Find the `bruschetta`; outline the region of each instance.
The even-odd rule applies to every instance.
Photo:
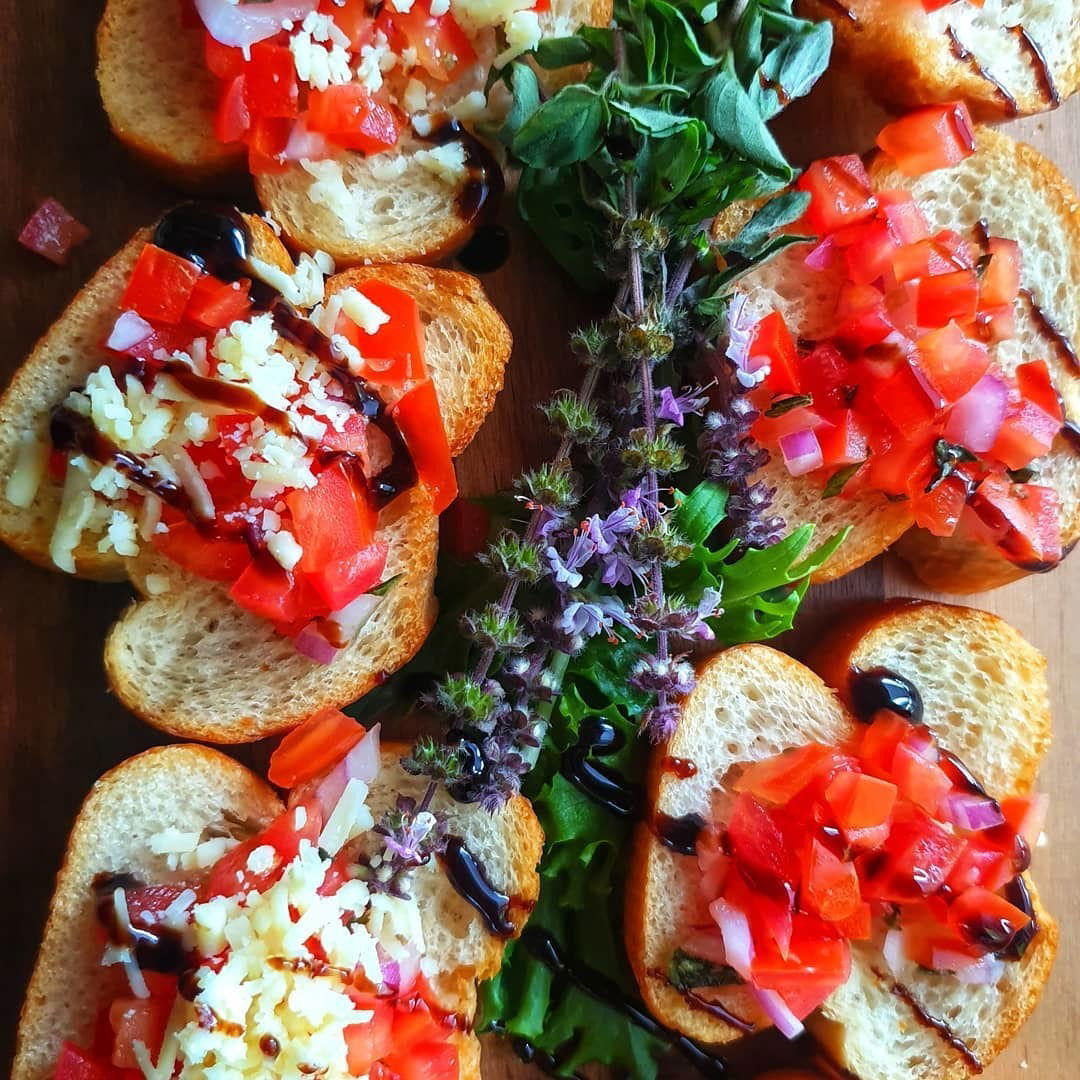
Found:
[[[264,219],[194,202],[167,213],[154,230],[141,232],[96,274],[30,354],[0,401],[0,539],[38,564],[85,577],[131,580],[140,597],[115,624],[106,642],[105,663],[113,691],[139,716],[173,734],[219,742],[243,742],[284,730],[319,708],[351,702],[413,655],[431,625],[438,514],[455,495],[452,455],[465,448],[494,401],[510,349],[510,334],[473,277],[409,265],[353,270],[323,278],[328,262],[306,255],[295,265]]]

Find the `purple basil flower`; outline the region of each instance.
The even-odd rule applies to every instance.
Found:
[[[674,733],[678,725],[680,717],[680,708],[679,703],[668,701],[649,708],[641,716],[641,728],[644,733],[654,745],[667,741]]]
[[[636,689],[646,693],[683,697],[691,692],[696,682],[693,667],[682,658],[672,658],[662,659],[652,654],[646,654],[635,663],[628,682]]]
[[[696,390],[686,389],[681,395],[676,395],[670,387],[666,386],[660,389],[660,403],[656,414],[659,419],[670,421],[680,427],[684,425],[684,417],[688,414],[699,414],[708,402],[708,398],[703,395],[700,389]]]
[[[601,581],[608,586],[629,585],[637,578],[642,578],[647,571],[646,565],[633,557],[624,544],[620,543],[617,547],[600,557],[603,570]]]
[[[603,632],[609,632],[616,623],[627,628],[634,629],[622,602],[617,597],[597,597],[590,600],[573,599],[567,604],[559,617],[558,626],[566,633],[574,636],[591,637]]]

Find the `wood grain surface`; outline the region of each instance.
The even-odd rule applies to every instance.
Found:
[[[134,232],[177,199],[177,192],[130,160],[109,134],[93,80],[93,34],[101,2],[0,0],[0,84],[4,106],[0,120],[0,339],[4,382],[86,276]],[[0,1071],[7,1071],[18,1011],[70,823],[93,779],[116,762],[161,740],[107,693],[101,659],[104,633],[131,596],[124,587],[89,584],[40,571],[0,549],[0,909],[6,942],[5,976],[0,982]],[[985,1075],[993,1080],[1026,1077],[1050,1080],[1080,1075],[1080,899],[1076,891],[1080,840],[1079,732],[1073,725],[1072,704],[1080,688],[1080,616],[1070,603],[1080,585],[1080,555],[1061,569],[965,602],[1000,613],[1023,631],[1049,658],[1056,740],[1040,785],[1052,795],[1048,846],[1037,850],[1034,871],[1047,904],[1063,926],[1062,951],[1042,1004],[1009,1051]],[[551,439],[534,405],[553,389],[577,381],[565,347],[566,333],[590,311],[587,299],[576,296],[530,239],[515,229],[512,262],[485,282],[514,330],[516,346],[507,386],[491,419],[459,466],[465,493],[489,492],[505,485],[523,463],[537,461],[551,450]],[[792,110],[780,125],[784,142],[797,162],[828,152],[863,150],[871,141],[880,119],[834,80]],[[796,653],[839,608],[855,599],[924,594],[894,559],[884,558],[833,586],[812,591],[788,646]],[[16,246],[13,238],[39,200],[53,194],[93,230],[67,268],[56,268]],[[1080,185],[1080,100],[1053,115],[1015,124],[1009,129],[1047,152]],[[516,1079],[529,1073],[506,1048],[486,1040],[485,1076]],[[247,762],[265,761],[265,747],[237,752]]]

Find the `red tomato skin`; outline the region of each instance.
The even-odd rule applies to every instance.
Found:
[[[963,101],[937,105],[928,105],[911,111],[883,128],[877,137],[877,145],[895,161],[899,170],[909,176],[916,176],[954,165],[972,155],[975,149],[974,126],[969,112]]]
[[[811,202],[804,216],[805,221],[815,234],[824,236],[844,226],[857,223],[871,216],[877,205],[864,164],[857,155],[823,159],[812,163],[797,180],[796,187],[811,194]]]
[[[845,920],[852,917],[858,912],[861,901],[858,877],[854,865],[839,858],[815,837],[811,839],[804,856],[800,897],[800,905],[802,910],[830,922]]]
[[[392,409],[391,414],[398,426],[412,456],[419,477],[431,494],[435,512],[440,514],[451,504],[458,493],[456,475],[438,400],[433,382],[429,380],[409,390]]]
[[[214,133],[219,142],[228,144],[242,141],[252,126],[252,115],[248,101],[246,87],[246,75],[240,74],[230,80],[223,89],[215,116]]]
[[[117,1070],[107,1061],[96,1057],[72,1043],[65,1041],[62,1045],[52,1080],[114,1080]]]
[[[869,455],[869,444],[865,425],[856,412],[847,408],[831,416],[831,427],[823,427],[816,432],[822,451],[824,465],[832,467],[854,464],[865,460]]]
[[[749,349],[750,358],[767,358],[769,365],[769,371],[765,382],[773,392],[779,394],[796,394],[800,393],[795,342],[780,312],[774,311],[762,319],[754,328]]]
[[[919,340],[913,362],[929,384],[938,394],[943,403],[954,403],[970,390],[988,370],[990,361],[989,354],[985,347],[966,338],[956,322],[951,322],[943,328],[923,335]]]
[[[190,298],[201,272],[194,264],[152,244],[146,244],[139,256],[120,301],[120,308],[134,311],[152,322],[175,324],[182,320]]]
[[[872,396],[876,405],[903,438],[910,439],[922,433],[934,420],[936,410],[923,388],[906,364],[889,378],[882,381],[874,390]]]
[[[252,558],[229,590],[230,597],[242,608],[254,614],[278,623],[291,623],[301,618],[298,593],[294,588],[294,578],[269,557]]]
[[[206,580],[226,582],[234,582],[246,569],[252,560],[251,553],[246,543],[234,540],[208,539],[195,526],[184,518],[169,524],[167,532],[156,532],[152,539],[153,547],[179,566]]]
[[[223,45],[219,42],[207,31],[204,35],[204,54],[207,67],[218,78],[226,81],[231,80],[244,72],[246,63],[242,49]]]
[[[987,244],[987,253],[990,258],[984,269],[980,279],[980,307],[993,307],[1012,304],[1019,294],[1021,284],[1023,263],[1021,249],[1016,241],[991,236]]]
[[[341,759],[364,737],[364,729],[354,720],[337,709],[325,709],[313,715],[285,735],[271,756],[267,777],[278,787],[289,789],[324,772]]]
[[[930,328],[944,327],[951,321],[966,324],[973,322],[976,316],[979,292],[978,278],[972,270],[962,269],[922,278],[919,282],[916,305],[917,319],[920,326]]]
[[[262,117],[295,118],[299,111],[299,89],[296,76],[293,55],[288,47],[263,41],[250,46],[251,60],[245,67],[245,97],[252,114]]]
[[[410,380],[420,381],[428,378],[424,359],[424,331],[417,302],[409,293],[385,282],[375,280],[361,283],[357,289],[391,318],[372,334],[366,334],[350,323],[354,330],[348,335],[365,359],[365,375],[372,381],[381,385],[395,387],[400,386]]]
[[[392,48],[397,52],[410,47],[416,50],[418,64],[434,79],[441,82],[452,81],[459,76],[465,67],[476,60],[477,55],[468,38],[452,15],[431,16],[429,0],[416,0],[409,12],[403,13],[385,7],[377,20],[377,24],[386,34]]]
[[[195,284],[185,312],[185,320],[207,330],[216,330],[228,327],[232,322],[244,319],[250,311],[249,281],[226,283],[208,274],[204,274]]]
[[[152,1060],[156,1060],[175,998],[175,991],[171,994],[143,999],[135,998],[119,998],[113,1001],[109,1011],[111,1024],[115,1033],[115,1044],[111,1059],[113,1065],[121,1069],[137,1069],[139,1065],[134,1053],[134,1041],[141,1041],[146,1047]]]
[[[314,90],[308,96],[307,124],[310,130],[322,133],[338,145],[372,155],[393,148],[397,143],[402,123],[392,108],[378,101],[358,82],[330,86],[325,91]]]

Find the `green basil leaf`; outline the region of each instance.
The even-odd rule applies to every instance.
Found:
[[[794,175],[760,113],[730,67],[715,73],[706,86],[700,98],[700,115],[718,141],[780,182],[788,183]]]
[[[524,123],[535,114],[540,105],[540,92],[538,79],[532,68],[524,62],[515,62],[509,70],[508,77],[512,98],[511,106],[499,134],[500,141],[510,144]]]
[[[404,573],[398,573],[369,589],[368,592],[371,595],[380,596],[387,595],[396,583],[404,577]]]
[[[719,58],[705,51],[699,42],[693,28],[683,13],[678,8],[664,0],[650,0],[648,7],[655,13],[658,36],[661,32],[666,40],[667,63],[685,76],[703,73],[714,68],[721,62]]]
[[[607,104],[597,92],[584,85],[572,85],[562,89],[533,113],[516,133],[511,146],[513,154],[526,164],[535,168],[556,168],[588,159],[600,149],[608,115]]]
[[[681,991],[697,988],[739,985],[744,981],[730,965],[718,964],[692,955],[678,947],[673,954],[669,967],[668,979],[675,988]]]
[[[762,116],[769,118],[774,116],[792,100],[808,93],[824,72],[828,64],[832,43],[832,26],[827,20],[819,23],[805,25],[802,30],[787,37],[764,58],[756,77],[750,82],[749,95]]]
[[[700,120],[690,118],[687,125],[661,141],[653,147],[649,161],[649,174],[648,200],[658,207],[664,206],[681,195],[687,185],[704,164],[703,150],[708,138],[707,130]]]
[[[865,460],[842,467],[836,471],[828,478],[821,497],[825,499],[839,496],[848,482],[865,464]]]
[[[610,101],[610,109],[628,119],[633,127],[639,131],[660,138],[669,136],[694,123],[693,118],[672,113],[665,110],[641,106],[632,106],[619,101]]]
[[[740,79],[745,85],[749,85],[752,78],[757,71],[763,58],[762,15],[758,0],[749,0],[735,28],[732,49],[736,62],[736,69]]]
[[[796,408],[812,405],[814,397],[810,394],[798,394],[775,400],[765,412],[765,417],[774,418],[782,416]]]
[[[593,56],[593,48],[585,38],[576,35],[558,38],[542,38],[533,53],[538,64],[545,69],[553,70],[589,62]]]

